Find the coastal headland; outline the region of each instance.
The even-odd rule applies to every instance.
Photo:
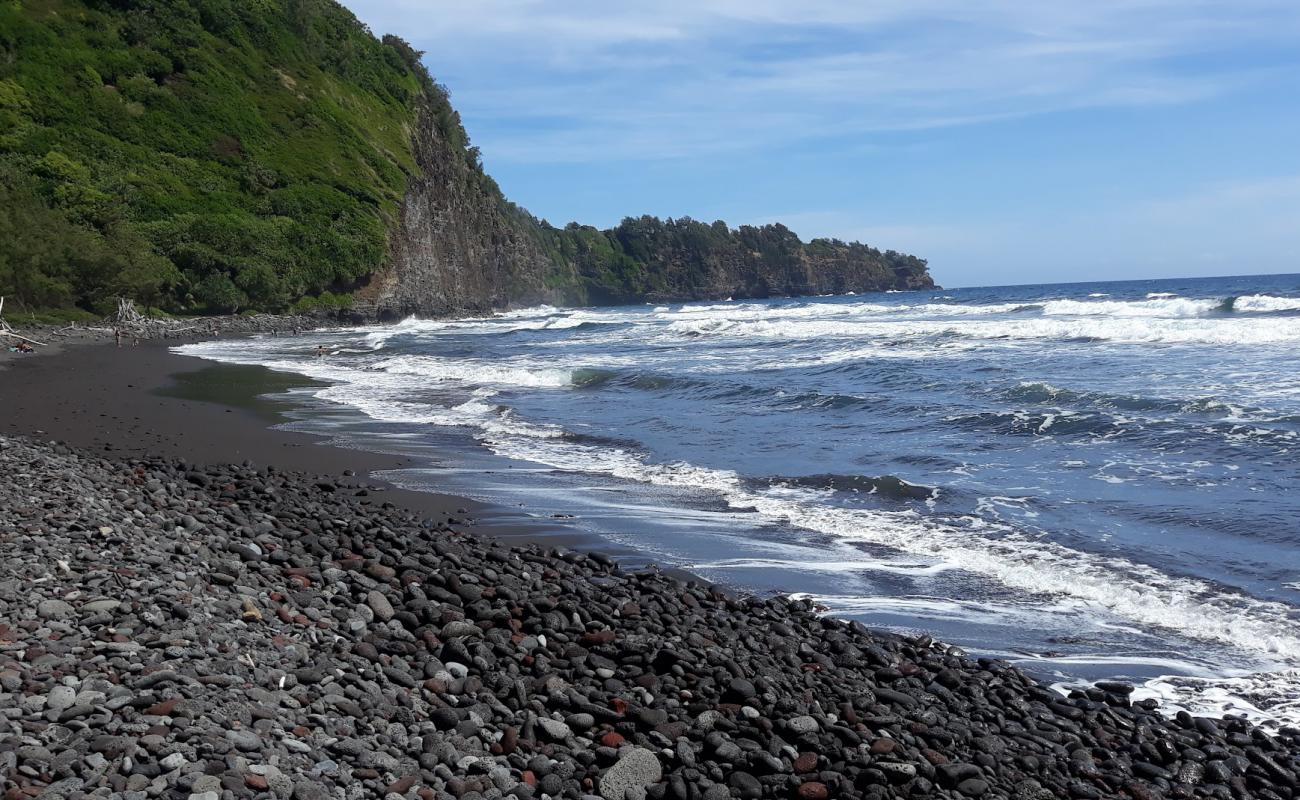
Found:
[[[499,540],[463,520],[484,511],[456,498],[396,490],[369,479],[370,472],[402,465],[397,459],[326,446],[317,437],[273,429],[275,406],[254,402],[269,386],[265,373],[242,388],[236,372],[205,385],[199,363],[145,342],[139,346],[76,345],[53,357],[26,357],[0,372],[5,415],[0,431],[0,507],[0,712],[0,767],[7,798],[34,797],[540,797],[667,798],[854,797],[1293,797],[1300,765],[1295,731],[1267,735],[1244,720],[1165,716],[1151,701],[1130,702],[1131,686],[1105,683],[1064,697],[1002,661],[974,658],[929,637],[906,638],[825,617],[808,600],[740,598],[688,577],[621,567],[612,558],[521,534]]]

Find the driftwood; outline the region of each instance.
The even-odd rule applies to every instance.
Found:
[[[0,335],[16,339],[40,346],[46,346],[47,343],[36,340],[22,335],[13,330],[9,324],[3,318],[3,310],[5,298],[0,295]]]
[[[14,338],[40,346],[47,346],[48,343],[39,341],[16,333],[11,330],[4,329],[6,330],[0,330],[0,335]]]
[[[135,308],[134,301],[128,298],[120,297],[118,300],[118,310],[114,317],[115,321],[121,325],[128,326],[147,325],[149,320]]]

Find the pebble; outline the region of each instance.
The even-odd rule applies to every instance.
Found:
[[[825,800],[829,795],[829,788],[823,783],[815,781],[808,781],[800,785],[796,793],[801,800]]]
[[[381,593],[377,591],[370,591],[367,596],[367,603],[369,607],[373,612],[376,618],[383,622],[388,622],[394,617],[395,611],[388,599]]]
[[[604,800],[624,800],[628,790],[642,789],[658,782],[662,777],[662,767],[656,755],[649,750],[639,747],[629,747],[621,751],[617,762],[606,771],[599,781],[599,793]]]
[[[180,753],[173,753],[163,758],[159,763],[165,770],[174,770],[179,769],[187,763],[186,757]]]
[[[76,693],[71,687],[60,685],[52,688],[46,697],[46,707],[55,711],[61,711],[72,706],[75,703]]]
[[[239,750],[245,752],[255,752],[261,749],[263,744],[261,738],[255,733],[245,730],[228,730],[226,733],[227,740]]]
[[[880,800],[933,797],[1026,800],[1077,798],[1272,800],[1300,797],[1300,731],[1261,731],[1243,719],[1164,715],[1152,702],[1133,702],[1131,685],[1108,683],[1060,694],[1002,661],[975,658],[925,637],[906,638],[825,617],[805,598],[740,598],[651,570],[620,569],[607,557],[483,539],[360,497],[338,480],[230,464],[198,467],[159,458],[122,462],[0,436],[0,508],[5,509],[0,564],[0,768],[9,800],[28,796],[304,800],[359,800],[370,797],[477,800],[731,800]],[[105,548],[104,535],[127,544]]]
[[[54,620],[63,619],[71,616],[75,613],[73,607],[65,601],[57,599],[42,600],[37,606],[36,609],[37,616],[43,619],[50,620]]]
[[[537,724],[546,734],[551,739],[557,741],[562,741],[568,738],[572,735],[572,731],[569,725],[564,722],[550,718],[542,717],[537,720]]]

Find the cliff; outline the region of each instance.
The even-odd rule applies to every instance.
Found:
[[[625,219],[618,227],[603,231],[570,223],[564,230],[547,229],[557,261],[574,269],[579,277],[579,301],[595,303],[654,302],[835,294],[934,287],[924,259],[831,239],[817,239],[806,243],[782,224],[730,228],[722,220],[709,224],[687,218],[662,220],[645,216]]]
[[[564,303],[571,298],[545,286],[547,278],[560,271],[540,242],[538,224],[526,213],[507,203],[486,174],[464,159],[444,130],[436,124],[437,105],[424,101],[411,146],[420,169],[409,182],[396,225],[390,234],[388,262],[357,295],[362,307],[385,319],[412,314],[436,316],[468,312],[487,312],[513,304]]]
[[[216,0],[24,0],[0,4],[0,291],[18,308],[62,308],[74,313],[102,313],[124,295],[172,313],[354,309],[363,315],[450,314],[537,303],[578,304],[836,293],[931,286],[923,260],[854,243],[820,240],[805,243],[781,225],[733,228],[686,219],[630,218],[608,231],[575,224],[555,228],[509,202],[485,170],[443,88],[429,76],[418,53],[397,37],[378,39],[334,0],[266,0],[255,4]]]

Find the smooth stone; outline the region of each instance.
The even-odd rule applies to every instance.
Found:
[[[395,611],[389,600],[383,593],[376,591],[370,591],[367,596],[367,604],[374,613],[375,617],[383,622],[388,622],[394,617]]]
[[[55,599],[48,599],[40,602],[37,606],[37,615],[45,620],[63,619],[74,615],[75,612],[72,606],[63,600]]]
[[[163,758],[159,763],[162,767],[169,771],[178,769],[188,763],[186,757],[181,753],[173,753]]]
[[[239,750],[245,752],[254,752],[260,750],[263,745],[262,738],[250,730],[228,730],[226,733],[226,739]]]
[[[46,707],[56,711],[61,711],[72,706],[75,701],[76,693],[71,687],[60,685],[52,688],[46,698]]]
[[[572,731],[569,725],[561,721],[552,719],[547,717],[538,717],[537,722],[538,726],[541,727],[548,737],[555,741],[564,741],[572,735]]]
[[[86,603],[81,606],[82,615],[106,613],[116,610],[121,604],[120,601],[112,599],[101,599]]]

